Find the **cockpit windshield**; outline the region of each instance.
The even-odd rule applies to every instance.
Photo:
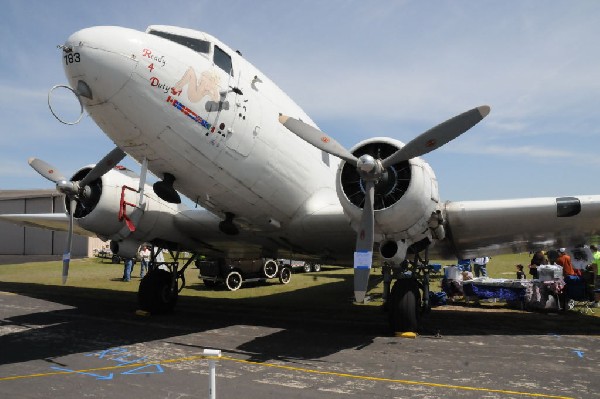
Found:
[[[229,74],[233,75],[232,63],[231,58],[227,53],[217,46],[215,44],[214,57],[214,63],[219,67]]]
[[[205,54],[209,54],[210,50],[210,43],[206,41],[173,34],[155,30],[151,30],[147,33],[158,36],[182,45],[187,47],[197,52]]]

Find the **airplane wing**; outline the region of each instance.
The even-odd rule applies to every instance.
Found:
[[[463,258],[471,258],[483,254],[489,255],[505,253],[515,253],[544,248],[571,247],[597,241],[600,234],[600,195],[589,196],[534,198],[506,200],[450,202],[445,203],[445,213],[447,238],[437,246],[435,253],[440,255]]]
[[[57,231],[62,231],[67,232],[69,229],[69,218],[66,214],[56,213],[48,213],[44,214],[0,214],[0,221],[4,221],[20,225],[32,227],[37,227]],[[83,236],[96,237],[97,235],[74,224],[74,233]]]

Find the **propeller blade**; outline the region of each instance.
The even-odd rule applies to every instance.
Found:
[[[467,131],[474,126],[490,113],[490,106],[484,105],[467,111],[448,120],[428,130],[412,140],[403,147],[382,161],[382,166],[386,168],[397,163],[426,154],[444,145]]]
[[[67,281],[71,254],[72,246],[74,215],[77,203],[76,199],[72,198],[70,201],[69,218],[69,228],[67,238],[67,242],[65,252],[63,256],[62,284],[65,285]]]
[[[126,156],[125,152],[118,147],[116,147],[96,164],[96,165],[79,183],[79,187],[84,187],[93,181],[102,176],[113,168]]]
[[[43,160],[31,157],[28,161],[29,165],[36,171],[45,178],[55,183],[66,180],[63,174],[57,169]]]
[[[372,180],[366,180],[365,202],[361,218],[360,226],[356,243],[356,251],[354,255],[354,293],[356,302],[363,302],[365,298],[368,286],[369,277],[372,263],[374,234],[374,202],[375,182]]]
[[[279,118],[280,123],[297,136],[321,150],[338,157],[353,165],[357,165],[357,158],[339,143],[321,131],[299,120],[283,115],[282,114]]]

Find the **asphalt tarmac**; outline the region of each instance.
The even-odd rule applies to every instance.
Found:
[[[216,361],[216,398],[514,398],[600,398],[600,319],[573,312],[557,315],[496,309],[449,306],[435,309],[423,322],[422,330],[416,339],[399,338],[389,335],[384,314],[354,321],[340,316],[310,318],[310,314],[275,314],[264,309],[241,309],[234,303],[214,309],[204,306],[195,299],[182,297],[174,315],[136,316],[134,296],[120,295],[109,301],[98,302],[91,293],[71,290],[66,294],[55,286],[42,293],[25,285],[0,282],[0,398],[164,398],[169,399],[209,397],[209,360],[201,355],[206,347],[222,350],[222,357]]]

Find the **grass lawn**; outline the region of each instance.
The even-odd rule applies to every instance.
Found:
[[[178,307],[199,303],[197,298],[202,298],[202,303],[213,308],[234,306],[236,310],[247,308],[257,310],[295,310],[300,317],[306,312],[319,312],[324,317],[343,315],[349,317],[367,312],[369,307],[382,304],[373,302],[366,305],[354,306],[352,302],[353,291],[352,286],[353,282],[352,269],[336,267],[325,267],[319,273],[294,273],[290,283],[286,285],[281,284],[278,279],[272,279],[265,282],[245,282],[239,290],[231,292],[221,287],[208,289],[198,277],[198,270],[191,265],[185,272],[186,286],[180,293]],[[130,283],[121,281],[123,270],[123,264],[113,264],[106,260],[92,258],[71,260],[69,278],[65,287],[62,286],[62,261],[28,263],[12,265],[0,265],[0,291],[22,292],[26,294],[46,293],[54,295],[73,295],[97,299],[98,301],[116,299],[115,295],[121,297],[130,296],[133,303],[139,287],[139,263],[135,264]],[[380,316],[379,312],[368,312],[376,316]]]
[[[370,295],[372,300],[364,305],[352,305],[353,277],[351,268],[330,267],[326,266],[319,273],[294,273],[289,284],[283,285],[276,279],[258,283],[244,283],[241,289],[231,292],[223,288],[211,289],[206,287],[198,277],[198,270],[191,265],[186,271],[186,287],[180,292],[180,304],[185,302],[186,297],[203,297],[213,306],[225,305],[230,306],[234,300],[237,306],[244,307],[295,310],[299,312],[318,310],[335,316],[337,311],[344,314],[373,313],[366,308],[381,305],[382,283],[380,268],[375,268],[372,273]],[[70,292],[74,294],[108,300],[119,292],[126,293],[134,298],[139,286],[139,262],[134,267],[131,282],[122,282],[123,264],[112,264],[107,260],[90,258],[72,260],[67,288],[74,289],[61,291],[62,285],[61,271],[62,267],[61,261],[29,263],[12,265],[0,265],[0,289],[18,291],[19,287],[28,288],[24,292],[42,291],[47,292]],[[530,257],[529,253],[497,256],[492,258],[487,267],[489,276],[495,278],[516,278],[516,264],[528,265]],[[440,291],[441,274],[432,275],[431,291]],[[435,260],[431,262],[447,265],[452,262]]]
[[[528,253],[521,253],[519,254],[513,254],[501,255],[493,257],[491,259],[487,266],[488,277],[495,278],[501,278],[512,279],[516,278],[516,265],[520,264],[524,265],[524,271],[529,278],[528,269],[532,255]],[[440,261],[434,260],[429,263],[438,263],[444,266],[452,263],[448,261]]]

